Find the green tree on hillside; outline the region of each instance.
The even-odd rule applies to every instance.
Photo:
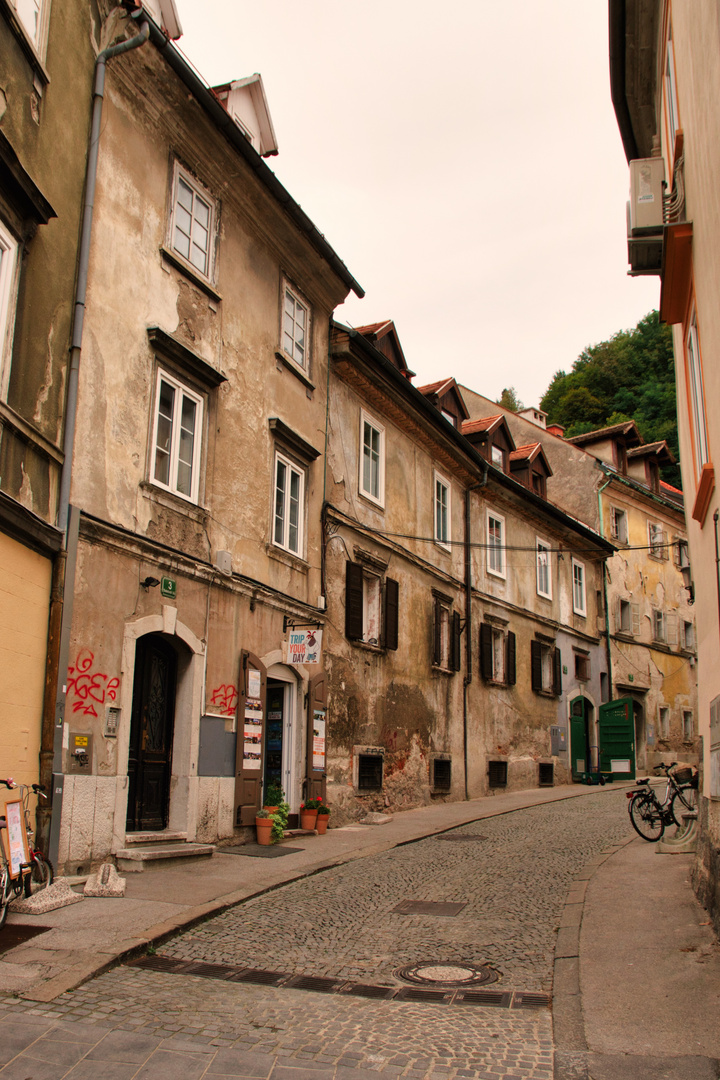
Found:
[[[518,412],[524,408],[523,404],[520,400],[514,387],[502,389],[501,395],[496,403],[506,409],[514,412]]]
[[[643,318],[634,329],[617,333],[609,340],[586,348],[574,363],[571,372],[557,371],[540,403],[540,407],[548,413],[548,422],[564,425],[566,436],[572,436],[630,419],[634,420],[643,439],[648,442],[665,439],[676,458],[678,453],[674,360],[670,327],[660,323],[658,313],[654,311]],[[680,487],[680,469],[675,466],[663,469],[663,479]]]

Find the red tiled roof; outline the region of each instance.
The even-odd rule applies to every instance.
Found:
[[[502,413],[494,416],[474,420],[464,421],[462,424],[462,433],[466,435],[478,431],[488,430],[498,421],[503,419]]]
[[[518,460],[524,458],[531,458],[541,445],[538,441],[534,443],[525,445],[517,448],[510,453],[510,460]]]
[[[444,387],[447,386],[453,382],[452,376],[433,383],[418,387],[417,389],[426,396],[430,394],[437,393]]]

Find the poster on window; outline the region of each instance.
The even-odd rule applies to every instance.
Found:
[[[243,753],[243,765],[245,770],[260,770],[261,766],[262,742],[262,702],[260,698],[249,698],[245,702],[243,736],[244,740]]]
[[[313,763],[313,770],[325,771],[325,743],[326,709],[315,709],[313,712],[313,739],[312,743]]]
[[[22,866],[26,866],[29,862],[29,854],[27,846],[27,836],[24,824],[22,802],[19,800],[7,802],[5,807],[6,828],[3,833],[7,857],[10,868],[10,874],[12,878],[16,878],[20,875]]]
[[[285,663],[289,665],[312,665],[319,664],[322,644],[322,631],[314,628],[309,630],[291,630],[288,639],[285,643]]]

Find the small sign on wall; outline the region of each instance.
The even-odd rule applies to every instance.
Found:
[[[163,577],[161,580],[161,595],[168,598],[175,599],[177,595],[177,590],[176,581],[168,577]]]

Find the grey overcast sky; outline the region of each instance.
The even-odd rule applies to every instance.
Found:
[[[279,145],[279,156],[267,161],[367,292],[362,302],[353,297],[336,314],[354,327],[392,317],[417,385],[451,376],[495,400],[505,386],[514,386],[525,405],[536,405],[557,369],[569,370],[583,348],[632,326],[660,302],[658,278],[627,278],[625,224],[628,172],[610,100],[607,40],[607,0],[413,0],[176,0],[185,35],[177,43],[211,85],[261,72]]]

